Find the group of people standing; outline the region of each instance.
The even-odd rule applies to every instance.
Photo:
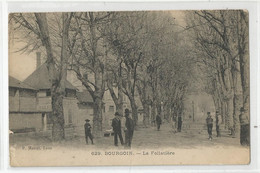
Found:
[[[210,112],[207,112],[206,125],[207,123],[207,129],[209,137],[209,138],[207,139],[212,140],[212,136],[213,122],[213,118],[211,116]],[[216,120],[216,129],[217,137],[221,137],[220,131],[221,117],[218,110],[217,112],[216,110],[216,116],[215,114]]]
[[[112,125],[114,133],[114,145],[117,146],[118,146],[118,136],[121,144],[121,145],[125,145],[126,148],[131,148],[131,146],[134,130],[134,122],[131,118],[129,114],[131,114],[130,113],[129,109],[125,109],[125,126],[122,128],[122,127],[121,120],[123,116],[121,115],[117,112],[115,112],[115,117],[112,121]],[[125,133],[125,144],[124,142],[122,134],[122,129]]]
[[[247,116],[244,116],[245,109],[242,107],[241,106],[239,118],[240,122],[240,141],[241,145],[248,145],[250,144],[249,121],[247,118]],[[213,121],[213,117],[212,119],[211,115],[209,111],[207,114],[208,115],[206,119],[207,128],[209,137],[209,138],[207,139],[212,140],[212,135]],[[216,111],[216,121],[215,119],[216,127],[216,135],[217,137],[221,137],[220,128],[221,120],[221,116],[219,112],[220,111]]]
[[[115,112],[115,117],[112,121],[112,125],[114,133],[114,145],[118,147],[118,138],[119,138],[121,145],[125,145],[126,148],[131,148],[131,145],[135,126],[134,122],[129,115],[130,113],[129,109],[125,109],[125,122],[123,127],[121,121],[123,116],[119,112]],[[250,143],[249,128],[249,120],[245,118],[243,118],[247,116],[243,116],[245,111],[243,107],[240,110],[240,116],[239,114],[240,124],[240,141],[241,145],[249,145]],[[208,140],[212,140],[213,119],[210,112],[207,112],[207,116],[206,121],[208,134],[209,136]],[[86,122],[84,126],[85,130],[85,134],[86,144],[88,144],[88,138],[90,138],[92,144],[94,144],[93,141],[93,136],[91,133],[91,126],[89,122],[91,120],[87,119],[86,118]],[[221,118],[219,111],[216,111],[215,117],[216,129],[216,135],[217,137],[221,137],[220,129],[220,125],[222,121]],[[157,115],[155,120],[156,122],[158,132],[162,123],[162,121],[160,115]],[[182,117],[178,115],[178,132],[182,131],[181,130],[182,122]],[[125,133],[125,143],[122,135],[122,131],[126,132]],[[173,120],[175,122],[176,122],[176,118],[175,121]]]
[[[118,136],[121,143],[121,145],[125,145],[126,148],[131,148],[131,144],[133,136],[134,130],[134,122],[130,117],[129,115],[130,113],[129,109],[125,109],[125,125],[123,129],[123,130],[125,133],[125,144],[122,135],[122,129],[121,120],[123,116],[121,115],[117,112],[115,112],[115,118],[113,118],[112,123],[112,125],[114,133],[114,145],[117,146],[118,146]],[[85,119],[86,123],[84,125],[85,132],[85,136],[86,144],[88,144],[88,137],[91,141],[91,144],[94,144],[93,140],[93,136],[91,132],[91,128],[90,121],[89,119]]]

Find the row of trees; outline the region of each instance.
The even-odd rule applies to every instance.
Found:
[[[58,141],[64,139],[64,135],[63,99],[65,91],[65,81],[67,77],[67,70],[72,70],[88,91],[92,97],[94,102],[93,123],[94,134],[102,132],[102,101],[105,90],[109,90],[116,106],[118,112],[123,113],[123,94],[127,96],[131,105],[133,119],[137,123],[138,118],[137,113],[138,108],[136,102],[137,96],[140,98],[144,112],[144,125],[148,126],[155,117],[156,112],[161,112],[162,104],[166,113],[164,118],[168,120],[174,115],[176,115],[183,110],[183,101],[189,85],[189,79],[192,73],[192,66],[191,55],[189,47],[183,39],[182,28],[178,27],[175,20],[170,12],[79,12],[75,13],[28,13],[24,14],[18,13],[10,14],[10,24],[11,34],[17,35],[19,40],[23,41],[25,46],[19,51],[28,52],[39,50],[46,54],[49,74],[52,85],[51,92],[53,113],[53,140]]]
[[[221,10],[219,11],[197,11],[187,15],[187,20],[190,28],[192,28],[192,32],[190,32],[193,43],[196,48],[197,61],[201,68],[205,89],[208,93],[212,95],[216,108],[221,113],[223,122],[226,128],[231,130],[232,135],[236,135],[239,129],[239,120],[240,108],[244,106],[245,112],[243,117],[249,120],[249,72],[249,33],[248,12],[241,10]]]

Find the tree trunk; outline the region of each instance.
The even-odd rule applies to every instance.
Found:
[[[143,123],[145,127],[148,127],[150,123],[150,119],[149,116],[150,118],[150,113],[148,112],[150,112],[149,108],[149,104],[145,103],[141,104],[143,105],[144,112],[143,117]]]
[[[233,126],[234,132],[234,137],[238,137],[240,128],[239,124],[239,120],[240,108],[242,105],[242,100],[243,102],[241,95],[240,97],[241,86],[239,84],[239,79],[237,73],[238,73],[237,70],[233,70],[233,75],[234,91],[233,106],[234,104],[233,113],[233,117],[234,125],[233,123],[234,128]],[[236,63],[236,69],[239,69],[238,63]]]
[[[155,101],[156,100],[152,101],[151,110],[151,117],[152,125],[155,125],[156,109],[156,106]]]
[[[225,125],[225,129],[226,127],[226,121],[225,116],[226,118],[225,114],[226,115],[225,103],[223,100],[221,103],[221,111],[220,109],[222,121],[221,123]]]
[[[59,80],[58,75],[56,72],[54,59],[52,47],[50,39],[46,14],[42,13],[35,13],[35,16],[41,33],[40,36],[42,43],[46,50],[47,58],[47,65],[48,71],[52,85],[51,87],[52,107],[52,121],[53,125],[52,130],[52,137],[53,141],[60,141],[64,139],[65,138],[64,125],[63,104],[63,97],[65,89],[64,82],[66,75],[66,68],[63,67],[67,65],[65,64],[61,64],[62,69],[61,67],[60,73],[65,73],[65,74],[61,74],[61,78]],[[67,20],[67,15],[63,15],[63,24],[64,34],[62,40],[63,45],[61,54],[63,58],[61,59],[61,63],[66,63],[67,54],[67,46],[66,42],[68,38],[68,27],[69,23],[66,23],[65,20]]]
[[[102,129],[102,119],[103,121],[102,116],[102,99],[100,97],[96,97],[93,101],[94,101],[93,106],[93,134],[96,136],[101,136],[102,134],[101,135]]]
[[[108,81],[107,85],[110,92],[110,94],[113,100],[116,107],[116,111],[120,113],[120,115],[123,115],[123,94],[122,89],[119,83],[118,88],[118,95],[117,97],[112,86],[110,82]]]
[[[249,44],[248,46],[249,41],[248,38],[249,32],[248,25],[249,27],[248,15],[243,10],[239,10],[241,11],[238,11],[239,15],[238,34],[239,39],[240,38],[238,46],[239,51],[240,69],[241,82],[243,95],[243,100],[244,114],[243,112],[239,120],[243,119],[247,119],[248,120],[247,124],[243,124],[244,127],[241,131],[240,138],[241,144],[251,145],[250,144],[250,88],[249,63]],[[242,126],[242,122],[240,122],[241,124],[241,128]]]
[[[240,128],[239,119],[240,109],[242,106],[242,96],[240,96],[240,95],[236,93],[234,96],[234,110],[233,117],[234,123],[235,137],[238,137],[239,135]]]
[[[135,125],[137,125],[138,119],[138,115],[137,106],[135,102],[135,100],[133,96],[129,96],[128,98],[129,98],[132,111],[132,117],[134,121]]]
[[[228,117],[229,119],[228,114],[228,108],[227,104],[228,106],[227,101],[226,101],[224,102],[223,103],[223,109],[224,115],[225,129],[229,129],[229,122]]]
[[[52,94],[52,120],[53,124],[52,129],[52,137],[53,141],[60,141],[64,139],[65,138],[64,125],[63,107],[63,97],[62,93],[59,93],[57,92]]]
[[[119,115],[123,115],[124,111],[123,110],[123,95],[122,88],[120,87],[118,87],[118,104],[116,106],[116,110],[121,114]]]
[[[234,109],[233,102],[233,96],[231,96],[231,97],[227,102],[227,115],[228,119],[226,120],[228,120],[227,125],[228,123],[228,128],[231,132],[232,137],[234,134],[234,128],[233,113],[234,112],[233,109]]]
[[[165,110],[164,119],[168,120],[166,121],[169,122],[170,122],[170,106],[167,104],[165,104],[164,109]]]

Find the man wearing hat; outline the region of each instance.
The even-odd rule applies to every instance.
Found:
[[[240,110],[239,121],[240,119],[240,143],[241,145],[245,145],[249,146],[250,144],[250,128],[249,121],[250,123],[248,116],[246,116],[244,107],[241,107]]]
[[[221,136],[220,131],[221,115],[220,117],[219,111],[216,111],[216,129],[217,137],[220,137]]]
[[[117,146],[118,146],[118,136],[122,145],[124,144],[122,135],[121,130],[121,125],[120,114],[117,112],[115,112],[115,117],[112,121],[112,125],[114,133],[114,145]]]
[[[125,147],[127,148],[131,148],[131,142],[133,137],[134,129],[134,121],[130,118],[129,113],[130,113],[129,109],[125,109],[125,116],[126,120],[125,127]]]
[[[209,140],[212,140],[212,132],[213,124],[213,120],[210,114],[210,112],[207,112],[208,117],[206,118],[206,122],[209,136]]]
[[[86,122],[84,126],[85,130],[85,134],[86,144],[88,144],[88,138],[90,138],[92,144],[94,144],[93,141],[93,137],[91,133],[91,126],[89,122],[91,120],[87,119],[85,120]]]

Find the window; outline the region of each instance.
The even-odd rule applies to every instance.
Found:
[[[46,91],[46,96],[51,96],[51,91],[49,90]]]
[[[74,90],[66,89],[65,92],[65,97],[76,97],[76,91]]]
[[[109,106],[109,112],[114,112],[114,106]]]
[[[20,91],[20,96],[23,97],[36,97],[36,95],[37,95],[35,91],[32,90],[22,89]]]

